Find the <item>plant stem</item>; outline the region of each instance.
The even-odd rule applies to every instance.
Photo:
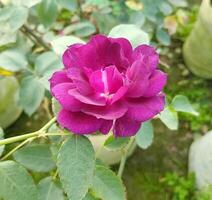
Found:
[[[125,146],[127,147],[123,149],[123,152],[119,168],[117,176],[121,178],[124,170],[127,158],[128,153],[130,149],[133,145],[134,143],[135,137],[131,137],[129,142],[127,146]]]
[[[3,145],[9,144],[12,143],[21,141],[29,138],[41,136],[45,136],[45,132],[56,120],[55,116],[54,118],[53,118],[43,127],[38,131],[22,135],[9,138],[2,140],[0,140],[0,146]]]
[[[23,25],[23,26],[20,30],[24,33],[32,40],[31,36],[32,37],[35,39],[32,41],[36,40],[36,43],[40,44],[43,48],[44,46],[44,49],[48,51],[52,49],[43,41],[41,37],[37,36],[33,31],[34,30],[32,30],[25,25]]]
[[[159,60],[159,64],[162,66],[163,66],[168,69],[171,67],[166,63],[161,60]]]
[[[29,139],[25,140],[13,149],[2,158],[1,157],[1,161],[5,160],[7,158],[11,155],[16,151],[27,143],[32,141],[37,137],[30,137],[32,138],[27,138]]]

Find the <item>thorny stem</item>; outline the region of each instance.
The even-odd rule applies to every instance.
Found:
[[[127,158],[128,153],[131,148],[132,147],[134,143],[135,137],[131,137],[129,142],[127,146],[125,146],[127,147],[123,149],[123,152],[120,165],[119,168],[117,176],[118,174],[118,178],[119,176],[121,179],[124,169]]]

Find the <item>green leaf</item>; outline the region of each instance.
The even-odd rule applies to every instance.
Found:
[[[82,136],[77,136],[75,135],[68,138],[64,143],[61,148],[59,152],[58,159],[58,164],[59,176],[64,189],[68,196],[72,200],[81,200],[86,194],[92,183],[93,179],[94,170],[95,164],[95,157],[93,148],[91,142],[86,137]]]
[[[138,133],[137,132],[135,139],[136,137],[136,142],[140,148],[145,149],[146,149],[152,144],[154,135],[154,130],[151,122],[149,121],[147,122],[142,123],[142,125]]]
[[[45,91],[45,89],[41,82],[36,77],[32,76],[26,76],[28,77],[24,77],[21,82],[20,99],[20,103],[26,113],[29,115],[33,114],[37,109],[40,105],[40,104],[43,99]]]
[[[41,2],[41,0],[12,0],[13,5],[18,6],[26,6],[24,7],[30,8]]]
[[[63,192],[63,190],[59,187],[58,186],[51,177],[48,177],[41,180],[38,185],[38,200],[65,200]]]
[[[115,175],[114,172],[109,169],[102,166],[96,166],[95,176],[94,179],[92,189],[93,193],[94,191],[95,196],[101,199],[106,200],[126,200],[125,188],[124,187],[122,183],[120,178]]]
[[[166,46],[170,45],[171,42],[170,37],[167,32],[162,29],[157,29],[156,36],[157,40],[162,44]]]
[[[62,68],[62,64],[58,56],[53,52],[49,51],[50,52],[46,52],[38,56],[35,61],[35,69],[39,76],[47,76],[52,75],[53,72]]]
[[[63,37],[59,37],[53,40],[51,43],[52,46],[54,51],[56,54],[61,56],[68,46],[76,43],[84,43],[84,41],[79,38],[72,36],[61,36]]]
[[[56,0],[42,0],[42,1],[38,6],[37,11],[38,13],[38,17],[40,21],[45,27],[49,27],[55,22],[57,15],[57,5]]]
[[[13,161],[5,161],[0,163],[0,197],[1,197],[6,200],[37,200],[37,189],[34,183],[32,178],[26,170],[20,165],[19,165]]]
[[[111,150],[115,150],[124,148],[127,144],[129,142],[129,138],[117,138],[112,135],[109,137],[108,137],[104,144],[105,147]]]
[[[129,40],[134,48],[138,46],[138,45],[145,44],[149,44],[150,41],[149,38],[148,34],[140,29],[135,25],[131,24],[122,24],[117,26],[116,26],[110,31],[109,36],[112,37],[116,38],[123,37]]]
[[[0,140],[4,139],[4,133],[2,128],[0,126]],[[4,150],[5,145],[1,145],[0,148],[0,156],[1,156]]]
[[[171,4],[177,7],[187,7],[188,5],[187,1],[185,0],[168,0]]]
[[[25,24],[27,20],[28,16],[28,8],[24,7],[15,7],[13,12],[12,13],[9,21],[10,25],[12,31],[16,31],[17,30]]]
[[[172,101],[171,105],[176,111],[189,113],[197,116],[200,114],[196,111],[194,109],[186,96],[181,95],[177,95],[177,97],[176,95]]]
[[[168,106],[158,115],[160,116],[158,116],[161,121],[170,129],[173,130],[177,130],[178,128],[178,116],[176,111],[172,108]]]
[[[97,200],[94,196],[89,193],[87,193],[85,197],[84,196],[83,200]]]
[[[38,172],[46,172],[50,171],[55,168],[55,163],[52,158],[52,155],[50,150],[50,146],[46,144],[34,144],[22,148],[17,151],[13,154],[14,159],[21,164],[27,168],[33,171]]]
[[[159,7],[160,11],[165,15],[170,15],[171,14],[173,10],[170,4],[166,2],[162,2]]]
[[[20,50],[16,49],[10,49],[5,51],[4,50],[1,54],[0,52],[0,67],[9,71],[13,71],[14,72],[19,71],[26,68],[27,66],[27,61],[25,56]]]
[[[8,77],[0,77],[0,121],[0,125],[2,128],[6,128],[14,122],[20,115],[22,111],[22,108],[18,105],[19,97],[19,86],[18,82],[16,78],[12,76]]]
[[[57,0],[58,2],[62,7],[71,11],[75,11],[77,8],[77,1],[75,0]]]
[[[69,26],[64,29],[64,34],[69,34],[74,33],[74,35],[76,35],[80,37],[85,37],[90,35],[96,32],[96,28],[95,27],[92,23],[88,21],[84,21],[84,22],[75,23],[75,24]]]

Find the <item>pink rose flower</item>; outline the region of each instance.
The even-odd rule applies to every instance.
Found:
[[[63,55],[63,62],[65,69],[55,72],[50,80],[51,93],[61,105],[61,109],[57,117],[57,121],[62,127],[66,128],[76,134],[91,134],[98,131],[105,135],[112,129],[115,136],[121,136],[122,137],[135,135],[141,126],[142,122],[149,120],[164,109],[165,101],[165,97],[162,90],[166,83],[167,77],[165,73],[157,69],[159,57],[154,48],[148,45],[141,45],[133,49],[129,41],[123,38],[109,38],[103,35],[94,35],[87,44],[75,44],[68,47]]]

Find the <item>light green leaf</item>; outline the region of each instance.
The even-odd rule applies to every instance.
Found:
[[[162,44],[166,46],[170,45],[171,42],[170,37],[167,32],[162,29],[158,29],[156,33],[156,37],[158,41]]]
[[[4,139],[4,133],[2,128],[0,126],[0,140]],[[0,156],[1,156],[4,150],[5,145],[1,145],[0,148]]]
[[[166,2],[162,2],[159,7],[160,11],[165,15],[170,15],[171,14],[173,10],[170,4]]]
[[[57,15],[57,5],[56,0],[42,0],[42,1],[38,6],[37,11],[38,13],[38,17],[40,21],[45,27],[49,27],[55,22]]]
[[[8,77],[0,77],[0,121],[0,125],[2,128],[6,128],[12,124],[20,115],[22,111],[22,108],[18,105],[19,97],[19,86],[18,82],[16,78],[12,76]]]
[[[1,197],[6,200],[37,200],[37,189],[29,173],[20,165],[19,165],[13,161],[5,161],[0,163],[0,197]]]
[[[86,137],[82,136],[77,136],[75,135],[68,138],[64,143],[61,148],[59,152],[58,159],[58,164],[59,176],[64,189],[68,196],[72,200],[82,200],[85,196],[92,183],[93,179],[94,170],[95,162],[95,157],[93,148],[91,143]]]
[[[94,192],[95,196],[101,199],[106,200],[126,200],[126,196],[125,189],[122,183],[120,178],[115,175],[114,172],[109,169],[102,166],[98,166],[97,164],[96,168],[95,175],[93,183],[92,190]]]
[[[94,197],[92,197],[94,196],[89,193],[87,193],[85,197],[84,196],[83,200],[98,200]]]
[[[13,32],[17,30],[25,24],[27,20],[28,16],[28,8],[24,7],[15,7],[14,10],[11,15],[10,18],[9,22],[10,24],[11,29]]]
[[[109,137],[108,137],[104,144],[105,147],[111,150],[115,150],[124,148],[127,144],[129,142],[129,138],[117,138],[112,135]]]
[[[63,190],[59,187],[58,186],[51,177],[48,177],[41,180],[38,185],[38,200],[62,200],[66,199],[64,197]]]
[[[26,113],[29,115],[33,114],[40,105],[40,104],[43,99],[45,91],[45,89],[41,82],[39,81],[37,77],[31,76],[26,76],[28,77],[24,77],[21,82],[20,99],[20,103]]]
[[[173,130],[177,130],[178,128],[178,116],[176,111],[172,108],[168,106],[158,115],[158,116],[161,121],[170,129]]]
[[[49,77],[53,72],[62,68],[62,64],[58,56],[53,52],[49,51],[50,52],[45,52],[37,57],[35,61],[35,69],[39,76],[47,76]]]
[[[9,71],[13,71],[14,72],[19,71],[27,67],[27,61],[25,56],[20,50],[16,49],[11,49],[4,51],[1,53],[0,54],[0,67]]]
[[[84,22],[75,23],[75,24],[69,26],[64,29],[64,34],[69,34],[74,33],[74,35],[76,35],[80,37],[85,37],[90,35],[96,32],[96,28],[95,27],[92,23],[88,21],[84,21]]]
[[[131,43],[134,48],[138,46],[138,45],[145,44],[149,44],[150,41],[149,38],[148,34],[140,29],[135,25],[131,24],[123,24],[116,26],[110,31],[109,36],[115,38],[123,37],[124,38],[128,39]]]
[[[149,120],[148,122],[146,122],[142,123],[142,125],[138,133],[137,132],[135,139],[136,137],[136,142],[140,148],[145,149],[146,149],[152,144],[154,135],[154,132],[152,124]]]
[[[54,72],[60,69],[62,69],[62,63],[59,57],[53,52],[49,51],[50,52],[45,52],[37,57],[35,61],[35,70],[37,73],[41,78],[40,80],[43,84],[48,91],[50,87],[49,80],[50,78]]]
[[[197,116],[200,114],[196,111],[194,109],[186,96],[180,95],[178,95],[173,98],[175,99],[173,99],[171,104],[172,106],[176,111],[189,113]]]
[[[52,155],[50,150],[50,146],[46,144],[34,144],[22,148],[15,152],[13,156],[15,160],[27,168],[33,171],[38,172],[46,172],[50,171],[55,168],[55,164],[52,158]]]
[[[57,0],[59,4],[60,5],[64,8],[69,10],[72,11],[76,10],[77,8],[77,1],[75,0]]]
[[[2,25],[4,23],[0,23],[0,27],[3,27],[0,30],[0,47],[6,45],[10,44],[11,43],[15,43],[16,41],[17,36],[17,32],[12,32],[9,26],[9,25],[6,24]],[[0,61],[2,61],[1,58]]]
[[[177,7],[187,7],[188,5],[187,1],[185,0],[168,0],[171,4]]]
[[[66,50],[68,46],[76,43],[84,43],[84,41],[79,38],[78,38],[74,36],[62,36],[60,37],[59,37],[53,40],[51,43],[52,46],[54,51],[56,54],[61,56],[65,50]]]
[[[41,0],[12,0],[13,5],[18,6],[26,6],[24,7],[30,8],[41,2]]]

